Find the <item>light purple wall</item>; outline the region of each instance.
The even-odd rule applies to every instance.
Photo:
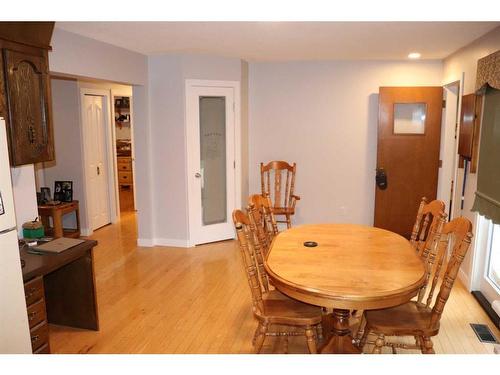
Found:
[[[378,100],[379,86],[410,86],[423,85],[440,86],[442,78],[442,62],[416,62],[329,61],[315,62],[250,63],[249,98],[249,176],[250,194],[260,191],[259,163],[274,160],[285,160],[297,163],[296,194],[302,197],[297,206],[295,223],[346,222],[369,225],[373,223],[377,134]]]

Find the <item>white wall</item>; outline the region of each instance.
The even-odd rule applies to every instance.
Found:
[[[154,239],[155,244],[186,246],[188,242],[188,211],[187,192],[185,122],[184,110],[185,104],[185,79],[226,80],[241,81],[241,61],[237,59],[231,59],[192,55],[165,55],[149,57],[149,98],[150,102],[151,146],[153,227]]]
[[[359,61],[318,62],[250,63],[249,100],[249,177],[250,193],[260,192],[260,180],[259,163],[274,160],[285,160],[297,163],[296,193],[301,197],[294,220],[296,224],[311,222],[347,222],[371,225],[373,221],[374,207],[378,104],[378,86],[416,86],[421,85],[440,86],[442,81],[442,62],[381,62]]]
[[[82,235],[88,235],[92,232],[87,209],[87,203],[85,195],[85,187],[83,153],[83,140],[81,136],[81,126],[80,89],[85,88],[106,90],[109,94],[110,99],[108,106],[112,106],[111,92],[123,95],[132,96],[132,86],[115,84],[104,82],[93,82],[62,79],[52,79],[52,101],[55,148],[56,157],[55,161],[43,163],[42,168],[38,172],[40,186],[48,186],[54,193],[54,182],[60,180],[73,180],[73,198],[79,201],[81,228]],[[65,215],[63,223],[65,227],[76,227],[76,221],[73,215]]]
[[[492,31],[449,56],[444,61],[444,77],[443,82],[446,83],[461,80],[463,74],[464,80],[462,83],[462,95],[473,93],[475,90],[475,86],[477,67],[477,60],[499,50],[500,48],[500,26]],[[469,288],[471,287],[474,255],[478,252],[476,245],[476,239],[478,238],[477,213],[471,211],[477,186],[477,174],[474,173],[467,176],[464,198],[464,208],[460,213],[464,216],[470,219],[474,226],[473,231],[475,235],[471,247],[465,259],[461,268],[460,277]],[[460,194],[463,182],[463,169],[459,169],[458,177],[455,185],[457,188],[456,193]]]
[[[49,65],[51,73],[66,74],[76,76],[84,77],[141,85],[147,83],[147,56],[109,44],[75,34],[57,28],[57,22],[51,41],[52,51],[49,55]]]
[[[136,171],[134,175],[137,199],[136,206],[138,218],[138,238],[151,238],[153,225],[152,218],[150,188],[151,190],[151,164],[148,155],[150,154],[149,125],[148,72],[148,58],[144,55],[69,32],[58,29],[56,24],[52,40],[53,51],[49,55],[49,67],[51,72],[57,75],[64,75],[126,83],[133,85],[134,99],[134,136],[136,159],[135,163]]]
[[[42,164],[43,168],[39,172],[39,183],[43,186],[50,187],[52,196],[54,192],[54,181],[69,180],[73,181],[73,199],[78,200],[80,208],[80,218],[82,234],[89,235],[89,229],[88,216],[85,209],[86,205],[86,201],[84,193],[84,181],[82,153],[83,148],[81,135],[80,124],[79,90],[77,81],[69,80],[51,79],[52,91],[53,127],[54,131],[55,153],[55,161],[47,162]],[[65,215],[64,225],[70,227],[75,227],[76,223],[72,215]]]

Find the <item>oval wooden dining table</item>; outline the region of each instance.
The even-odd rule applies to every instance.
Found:
[[[307,303],[332,309],[330,338],[322,348],[320,353],[360,353],[359,349],[353,345],[351,332],[349,326],[350,309],[365,310],[392,307],[406,302],[415,296],[425,281],[425,265],[407,239],[397,234],[386,230],[367,226],[348,224],[318,224],[298,226],[279,233],[272,242],[264,264],[267,272],[275,287],[288,296]],[[314,242],[318,245],[314,247],[305,247],[304,242]]]

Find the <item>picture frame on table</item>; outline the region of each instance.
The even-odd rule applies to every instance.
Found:
[[[49,187],[41,187],[40,190],[40,202],[38,203],[42,204],[42,205],[52,201],[51,190]]]
[[[54,184],[54,201],[68,202],[72,202],[73,200],[73,182],[71,181],[55,181]]]

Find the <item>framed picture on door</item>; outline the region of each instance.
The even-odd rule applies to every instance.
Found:
[[[54,200],[64,202],[72,202],[73,200],[73,182],[71,181],[55,181],[54,190]]]

